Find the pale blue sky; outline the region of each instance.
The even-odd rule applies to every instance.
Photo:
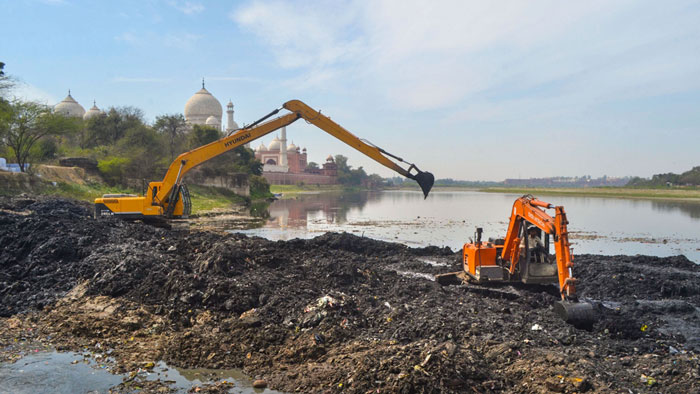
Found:
[[[203,76],[209,89],[224,105],[231,98],[236,106],[236,120],[241,124],[251,122],[295,97],[328,115],[355,134],[405,158],[441,178],[483,180],[564,175],[621,176],[685,171],[700,161],[700,1],[406,1],[147,1],[0,0],[0,60],[23,84],[16,94],[53,104],[64,98],[68,90],[87,109],[95,98],[99,107],[132,105],[143,109],[149,122],[163,113],[181,113],[187,99],[199,88]],[[349,155],[351,163],[386,176],[392,173],[311,126],[299,121],[287,129],[290,139],[309,150],[311,160],[322,161],[329,153]]]

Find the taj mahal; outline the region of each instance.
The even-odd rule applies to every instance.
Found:
[[[328,156],[323,164],[317,168],[309,168],[307,160],[307,149],[299,147],[293,143],[287,145],[286,127],[282,127],[279,135],[274,137],[268,145],[262,142],[254,150],[256,158],[263,163],[263,176],[272,184],[333,184],[337,183],[337,167],[332,156]],[[203,79],[201,89],[188,99],[184,107],[184,115],[186,123],[190,126],[197,125],[214,128],[228,135],[240,129],[234,118],[234,105],[230,99],[226,107],[227,120],[225,128],[222,121],[223,108],[219,100],[206,89]],[[105,115],[104,111],[98,108],[95,102],[88,111],[73,98],[69,89],[67,97],[54,106],[54,112],[65,116],[82,118],[86,120],[96,116]],[[246,146],[251,149],[250,144]]]

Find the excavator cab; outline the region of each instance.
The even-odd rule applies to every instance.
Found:
[[[542,231],[523,220],[521,239],[524,239],[525,247],[520,251],[521,257],[519,264],[520,272],[520,279],[523,283],[530,284],[544,284],[557,283],[558,279],[558,269],[556,263],[556,257],[550,253],[550,234],[544,234],[543,247],[541,251],[534,245],[529,245],[529,238],[526,233],[530,231],[540,233]],[[538,233],[538,238],[542,239]]]

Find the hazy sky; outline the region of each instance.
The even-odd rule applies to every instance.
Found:
[[[0,61],[6,62],[5,71],[21,80],[20,96],[54,104],[64,98],[68,89],[87,110],[95,99],[100,107],[131,105],[143,109],[149,122],[162,113],[183,113],[185,101],[201,86],[201,77],[223,105],[232,98],[238,124],[250,123],[290,99],[301,99],[353,132],[443,178],[486,180],[564,175],[621,176],[683,171],[700,164],[700,1],[368,1],[146,1],[0,0]],[[288,138],[309,150],[310,160],[320,162],[330,153],[350,156],[350,164],[387,176],[392,173],[301,120],[288,128]]]

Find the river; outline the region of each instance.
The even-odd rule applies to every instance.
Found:
[[[475,191],[433,191],[425,201],[419,191],[366,191],[339,193],[306,193],[274,201],[268,208],[269,218],[262,228],[241,231],[275,240],[314,237],[328,231],[347,232],[372,238],[403,243],[413,246],[437,245],[458,249],[473,236],[476,226],[484,228],[484,237],[501,238],[505,236],[513,202],[520,195],[507,193],[487,193]],[[700,264],[700,202],[684,201],[564,196],[542,196],[542,200],[565,207],[568,216],[570,236],[574,254],[579,253],[669,256],[681,254]]]

